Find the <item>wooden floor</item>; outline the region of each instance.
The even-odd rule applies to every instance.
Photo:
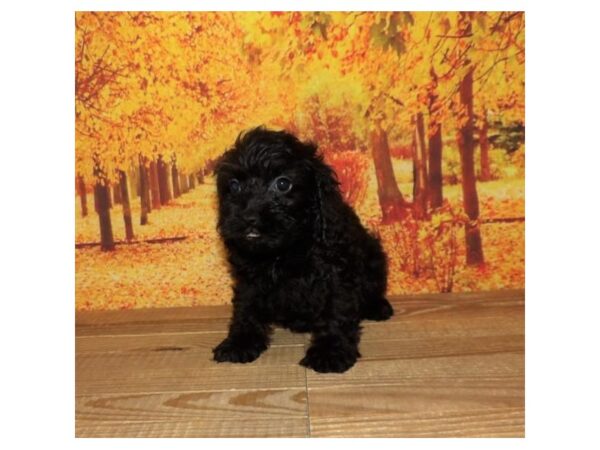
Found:
[[[230,309],[224,306],[189,308],[77,313],[76,325],[76,436],[81,437],[447,437],[455,436],[506,437],[524,437],[524,295],[522,291],[500,291],[491,293],[426,295],[391,299],[397,313],[389,322],[365,322],[360,349],[363,356],[355,366],[344,374],[319,374],[298,365],[307,347],[309,337],[279,329],[275,331],[271,347],[255,362],[243,365],[217,364],[211,360],[211,349],[225,337]]]

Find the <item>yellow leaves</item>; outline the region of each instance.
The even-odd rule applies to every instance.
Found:
[[[479,115],[483,108],[507,121],[523,121],[524,104],[524,17],[500,12],[467,14],[459,24],[459,12],[415,12],[409,17],[403,13],[337,12],[318,14],[300,12],[278,13],[224,13],[197,12],[77,13],[76,18],[76,167],[88,182],[92,181],[94,157],[112,179],[112,170],[137,160],[138,153],[151,157],[176,153],[179,167],[188,174],[216,157],[233,142],[240,130],[261,124],[290,129],[302,136],[316,139],[342,177],[344,192],[366,222],[377,222],[381,217],[368,137],[368,127],[383,127],[388,133],[392,149],[409,147],[414,127],[409,120],[415,112],[423,112],[427,121],[441,123],[444,142],[444,192],[455,212],[461,205],[460,185],[446,185],[460,174],[458,151],[453,147],[456,131],[466,120],[466,110],[456,101],[457,84],[470,67],[474,69],[474,105]],[[188,299],[196,294],[189,279],[169,285],[152,275],[171,248],[184,258],[192,257],[191,247],[214,263],[203,282],[216,292],[212,283],[226,283],[223,261],[206,246],[217,245],[213,210],[205,216],[206,223],[188,222],[190,209],[181,204],[150,214],[151,225],[135,230],[141,238],[184,232],[196,237],[178,247],[121,247],[114,261],[103,259],[107,268],[96,267],[99,256],[78,252],[78,262],[106,274],[125,270],[129,256],[158,258],[138,271],[139,278],[152,277],[148,287],[123,282],[128,276],[134,284],[135,271],[119,279],[120,288],[130,293],[140,289],[153,305],[179,301],[175,293]],[[477,276],[465,267],[457,266],[454,290],[518,285],[523,280],[519,252],[510,255],[499,233],[505,231],[518,248],[522,240],[519,224],[483,225],[486,258],[492,269]],[[516,179],[479,184],[481,218],[516,216],[523,214],[523,151],[519,150],[505,161],[498,161],[502,174]],[[391,271],[391,293],[431,291],[449,283],[438,274],[424,280],[399,270]],[[101,297],[108,307],[139,304],[116,288],[103,295],[100,282],[91,289],[78,284],[78,294]],[[416,241],[427,242],[450,221],[465,219],[442,211],[434,214],[429,225],[413,232]],[[400,189],[408,201],[412,190],[412,162],[408,159],[392,160]],[[93,215],[77,223],[78,239],[97,240],[97,218]],[[459,229],[455,237],[458,262],[464,260],[463,237]],[[390,238],[386,242],[395,269],[401,257]],[[116,238],[123,230],[118,208],[112,209]],[[185,267],[170,260],[169,274]],[[206,236],[195,231],[211,222]],[[168,301],[152,293],[167,291]],[[134,216],[140,212],[137,198],[133,204]],[[471,21],[471,35],[461,36]]]
[[[216,212],[215,187],[213,183],[202,185],[149,215],[150,225],[135,228],[136,237],[141,240],[158,237],[189,236],[185,240],[168,244],[139,244],[118,246],[116,252],[104,253],[97,248],[76,250],[76,305],[78,309],[113,309],[139,307],[180,306],[198,304],[224,304],[230,301],[230,279],[221,243],[215,230]],[[97,241],[97,220],[92,207],[90,215],[85,218],[76,217],[76,242]],[[115,239],[120,240],[124,238],[124,229],[120,205],[114,205],[111,213]],[[139,201],[133,193],[131,199],[133,217],[139,217],[140,208]]]
[[[91,154],[98,151],[107,161],[115,158],[117,149],[124,149],[128,156],[136,157],[138,152],[147,153],[155,146],[193,150],[188,141],[191,135],[202,136],[194,131],[205,124],[200,119],[213,115],[207,120],[229,122],[234,112],[239,115],[242,109],[232,104],[231,90],[242,90],[251,84],[243,74],[232,77],[231,63],[235,60],[237,48],[231,41],[236,33],[235,24],[230,15],[214,13],[77,13],[76,48],[81,55],[75,63],[80,88],[90,86],[93,96],[86,91],[77,96],[76,111],[77,148],[79,160],[91,162]],[[199,86],[205,87],[196,97],[185,90],[184,83],[195,89]],[[228,84],[216,85],[229,76]],[[226,97],[229,103],[226,108],[222,103]],[[234,97],[241,99],[248,96],[242,94]],[[169,123],[178,120],[173,127],[168,127]]]

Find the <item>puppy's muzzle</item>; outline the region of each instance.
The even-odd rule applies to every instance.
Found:
[[[247,225],[244,235],[246,239],[251,240],[257,239],[261,237],[261,233],[258,227],[260,220],[257,214],[249,214],[242,217]]]
[[[250,231],[244,236],[249,240],[253,240],[258,238],[261,236],[260,232],[256,231]]]

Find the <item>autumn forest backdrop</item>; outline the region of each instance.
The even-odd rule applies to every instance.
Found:
[[[230,280],[216,229],[216,196],[211,170],[217,157],[233,142],[240,131],[262,124],[314,140],[337,172],[346,199],[354,206],[365,225],[381,236],[390,260],[389,294],[522,288],[524,284],[524,73],[525,53],[523,12],[501,12],[78,12],[75,17],[76,209],[76,308],[105,309],[227,303],[231,297]]]

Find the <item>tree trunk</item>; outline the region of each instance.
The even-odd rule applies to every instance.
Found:
[[[149,166],[149,188],[151,192],[152,202],[152,209],[160,209],[161,204],[159,184],[159,180],[157,163],[153,159]]]
[[[476,266],[484,264],[481,236],[479,226],[479,206],[474,165],[474,141],[473,88],[473,67],[467,56],[464,63],[467,69],[466,75],[460,82],[459,88],[460,106],[458,114],[459,127],[457,137],[460,154],[462,178],[462,188],[464,209],[469,218],[469,222],[465,226],[465,233],[467,260],[467,265]],[[467,13],[460,12],[459,23],[465,35],[471,35],[471,23]]]
[[[167,164],[163,161],[162,156],[159,156],[157,164],[158,178],[158,183],[160,198],[160,203],[165,206],[170,200],[168,173]]]
[[[81,206],[81,213],[82,217],[86,217],[88,214],[87,199],[87,195],[86,188],[83,176],[79,175],[77,177],[77,192],[80,198]]]
[[[418,158],[418,146],[417,142],[416,133],[413,132],[412,135],[411,145],[412,165],[412,176],[413,184],[412,197],[413,203],[418,195],[418,171],[416,162]]]
[[[114,205],[121,204],[122,200],[121,201],[121,197],[120,180],[113,188],[112,192],[113,196],[113,203]]]
[[[151,199],[150,184],[150,174],[148,164],[148,158],[144,157],[143,169],[145,180],[144,192],[143,193],[145,198],[147,209],[148,214],[151,213],[153,208]]]
[[[480,130],[479,136],[480,156],[480,167],[481,171],[480,178],[481,181],[487,181],[491,180],[491,175],[489,157],[489,150],[488,129],[489,127],[487,119],[487,112],[484,108],[483,113],[482,124]]]
[[[125,224],[126,240],[129,241],[133,240],[135,237],[133,231],[130,202],[128,188],[128,182],[127,175],[125,171],[119,170],[119,178],[120,184],[119,188],[123,214],[124,224]]]
[[[404,219],[408,213],[408,206],[403,197],[397,185],[393,170],[388,143],[387,134],[378,123],[371,133],[371,137],[372,153],[375,167],[378,190],[378,198],[382,213],[382,219],[383,223],[392,223]]]
[[[431,208],[433,209],[441,207],[443,203],[442,149],[442,124],[430,124],[430,128],[433,127],[429,140],[429,181],[428,185],[429,191],[429,199]]]
[[[150,196],[150,165],[148,162],[148,158],[144,156],[143,163],[141,167],[140,177],[143,171],[144,177],[144,187],[140,179],[140,201],[143,195],[146,201],[146,207],[149,215],[152,211],[152,200]],[[142,187],[144,188],[142,191]]]
[[[148,213],[150,208],[148,171],[145,164],[145,158],[140,154],[138,158],[139,160],[140,199],[141,206],[140,221],[140,225],[144,225],[148,224]]]
[[[115,248],[113,236],[109,205],[110,201],[110,192],[107,185],[97,181],[94,187],[94,195],[96,212],[98,213],[101,238],[101,251],[111,251]]]
[[[199,172],[197,174],[197,179],[199,184],[203,184],[204,182],[204,175],[205,173],[204,168],[201,168]]]
[[[429,142],[428,149],[429,147],[428,196],[431,210],[441,207],[443,203],[443,186],[442,163],[442,149],[443,145],[442,138],[442,125],[438,114],[440,108],[437,91],[438,79],[437,75],[432,67],[430,71],[431,81],[428,102],[429,119],[428,130]]]
[[[129,177],[130,181],[131,191],[134,192],[137,197],[141,197],[141,189],[140,180],[139,165],[135,165],[130,169],[130,173]]]
[[[176,163],[177,162],[173,162],[171,168],[171,176],[173,188],[173,197],[176,198],[180,197],[181,193],[180,183],[180,179],[178,169]]]
[[[195,189],[195,176],[193,173],[189,175],[189,183],[190,189]]]
[[[413,152],[414,166],[415,175],[414,184],[416,188],[414,190],[415,196],[413,200],[414,204],[415,218],[423,219],[427,217],[427,169],[426,165],[427,161],[427,150],[425,140],[425,135],[423,114],[420,111],[415,118],[415,135],[416,147]]]
[[[165,164],[165,168],[166,188],[167,202],[169,202],[174,198],[173,194],[172,179],[171,174],[172,176],[171,164],[167,162]]]
[[[188,178],[187,176],[182,173],[179,176],[180,185],[181,193],[187,193],[189,190],[187,182]]]
[[[106,186],[107,194],[108,195],[107,200],[108,207],[110,210],[113,206],[112,199],[112,190],[111,185],[107,182]]]

